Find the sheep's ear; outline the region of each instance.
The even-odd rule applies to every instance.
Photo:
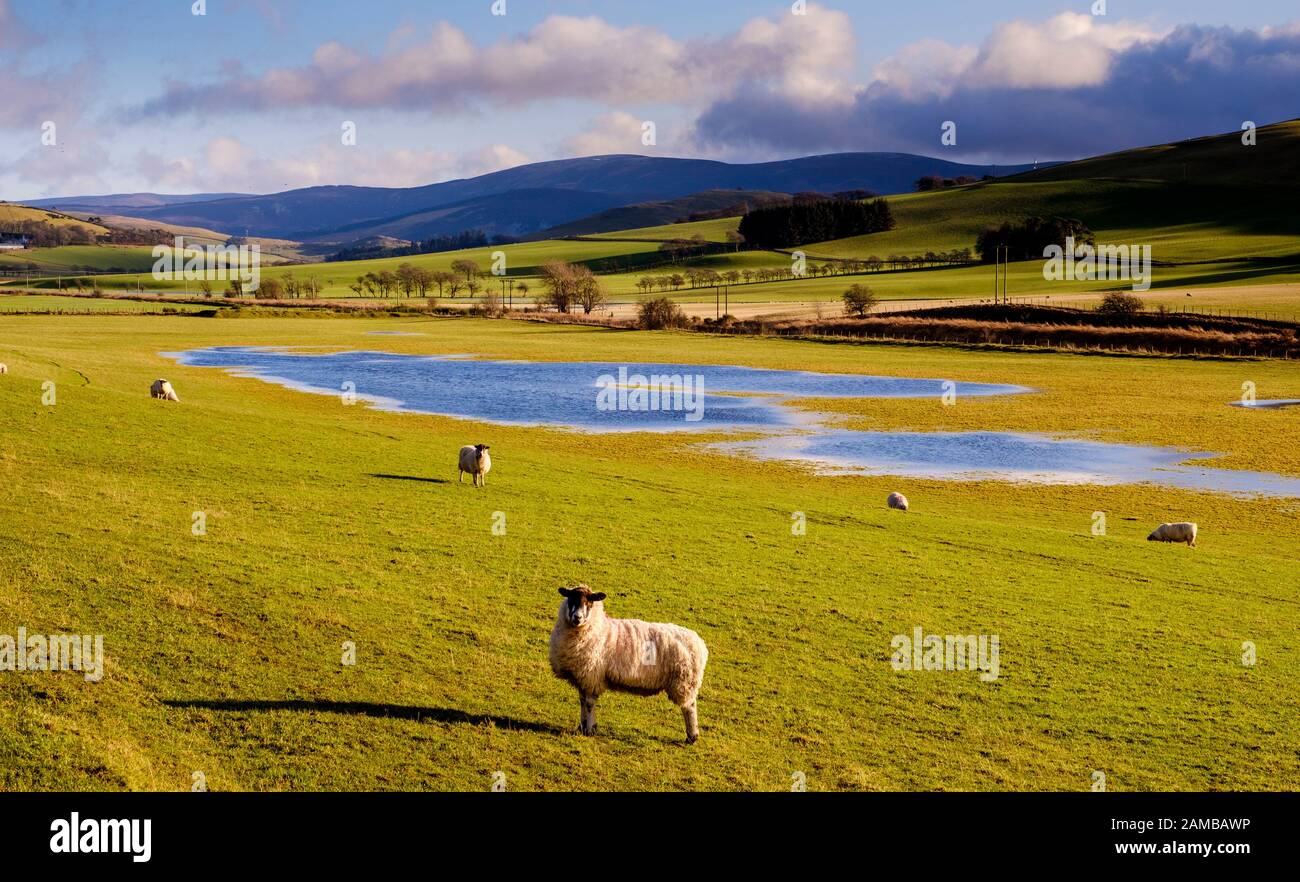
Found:
[[[557,590],[561,596],[568,597],[574,592],[570,589],[562,587]]]
[[[606,594],[602,592],[589,595],[588,600],[592,602],[598,602],[603,600],[606,598]]]

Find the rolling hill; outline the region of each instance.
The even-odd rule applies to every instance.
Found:
[[[339,232],[347,227],[355,239],[382,233],[387,223],[452,205],[480,226],[521,234],[579,219],[609,207],[651,201],[670,200],[713,189],[741,189],[785,192],[867,189],[882,193],[908,192],[917,178],[930,174],[981,177],[996,170],[991,166],[966,165],[939,159],[900,153],[843,153],[754,164],[735,164],[706,160],[614,155],[535,163],[473,178],[403,189],[342,186],[315,187],[262,196],[216,199],[133,209],[131,215],[229,233],[301,240],[339,240]],[[475,206],[472,201],[508,196],[512,191],[554,191],[545,218],[516,221],[516,208],[509,197]],[[1026,166],[999,166],[1000,173],[1024,172]]]
[[[324,234],[304,236],[305,241],[317,243],[347,243],[362,239],[385,237],[412,241],[453,234],[470,229],[479,229],[486,233],[513,237],[569,219],[574,212],[591,213],[619,204],[620,198],[609,194],[551,188],[547,189],[522,189],[491,196],[475,198],[393,218],[350,224]]]
[[[0,202],[0,229],[5,229],[10,226],[26,222],[45,222],[57,227],[78,226],[85,228],[95,235],[108,234],[108,229],[101,225],[92,223],[58,212],[21,204]]]
[[[1139,148],[954,189],[896,196],[890,199],[897,225],[893,231],[812,245],[808,253],[826,257],[858,257],[971,247],[982,228],[1037,215],[1075,217],[1085,222],[1102,242],[1152,245],[1153,260],[1167,262],[1290,257],[1300,252],[1300,120],[1260,127],[1255,147],[1244,146],[1237,132],[1172,144]]]

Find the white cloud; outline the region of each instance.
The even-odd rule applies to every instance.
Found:
[[[652,146],[643,145],[644,120],[624,111],[615,111],[600,115],[591,121],[586,129],[565,139],[561,146],[561,153],[570,156],[585,156],[634,153],[651,154],[661,149],[658,140],[660,135],[657,125],[655,129],[656,144]]]
[[[303,187],[340,184],[383,187],[415,187],[459,177],[470,177],[529,162],[529,156],[505,144],[495,144],[462,153],[433,150],[402,149],[379,151],[320,142],[293,155],[271,157],[237,138],[222,136],[209,140],[199,156],[166,156],[143,150],[134,157],[132,172],[155,189],[192,191],[223,191],[231,189],[231,181],[238,182],[238,189],[249,192],[272,192]]]
[[[820,101],[844,93],[838,78],[853,67],[855,45],[849,16],[813,5],[807,15],[750,20],[732,35],[716,39],[678,40],[655,28],[637,25],[622,28],[597,17],[550,16],[524,34],[478,47],[465,32],[443,20],[419,36],[402,27],[393,33],[381,53],[367,54],[335,40],[317,47],[309,64],[252,74],[231,70],[223,80],[205,85],[173,83],[145,109],[157,113],[204,109],[212,102],[258,110],[298,107],[382,108],[431,111],[573,99],[624,105],[659,101],[704,104],[742,84],[758,80],[771,83],[785,95]]]

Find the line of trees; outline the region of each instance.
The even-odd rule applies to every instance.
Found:
[[[970,248],[938,252],[931,251],[916,255],[891,254],[886,259],[873,255],[863,259],[846,259],[806,265],[804,276],[796,276],[792,266],[734,269],[723,271],[699,268],[687,268],[677,273],[642,276],[636,282],[636,288],[644,294],[673,290],[707,288],[716,286],[784,281],[799,278],[824,278],[843,275],[854,275],[891,269],[909,269],[933,266],[957,266],[973,263],[973,256]]]
[[[797,199],[790,205],[760,208],[746,214],[741,220],[738,231],[749,248],[764,250],[788,248],[811,242],[818,242],[885,231],[895,228],[895,222],[888,204],[883,198],[865,202],[842,198],[818,198]]]
[[[428,297],[436,287],[438,297],[449,296],[453,298],[462,290],[468,290],[472,297],[481,287],[476,266],[467,271],[459,269],[455,271],[441,270],[435,271],[408,263],[402,263],[394,270],[382,270],[359,275],[349,287],[357,296],[385,298],[399,295],[407,297]],[[457,261],[453,265],[473,262]]]

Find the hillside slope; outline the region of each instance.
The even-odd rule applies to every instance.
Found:
[[[21,223],[32,222],[45,222],[57,227],[74,226],[82,227],[96,235],[108,234],[108,229],[101,225],[88,222],[62,213],[15,203],[0,202],[0,231]]]
[[[983,228],[1036,215],[1073,217],[1084,221],[1102,242],[1152,245],[1153,260],[1177,262],[1237,258],[1275,258],[1300,254],[1300,120],[1260,127],[1255,147],[1243,146],[1239,132],[1171,144],[1140,148],[955,189],[890,197],[897,227],[889,232],[808,246],[811,254],[834,257],[922,253],[974,246],[975,238]]]
[[[324,234],[307,234],[297,237],[310,242],[352,242],[363,238],[386,237],[415,241],[476,228],[489,235],[516,236],[596,212],[621,202],[621,198],[609,194],[557,189],[522,189],[496,195],[476,198],[392,218],[346,225]]]

